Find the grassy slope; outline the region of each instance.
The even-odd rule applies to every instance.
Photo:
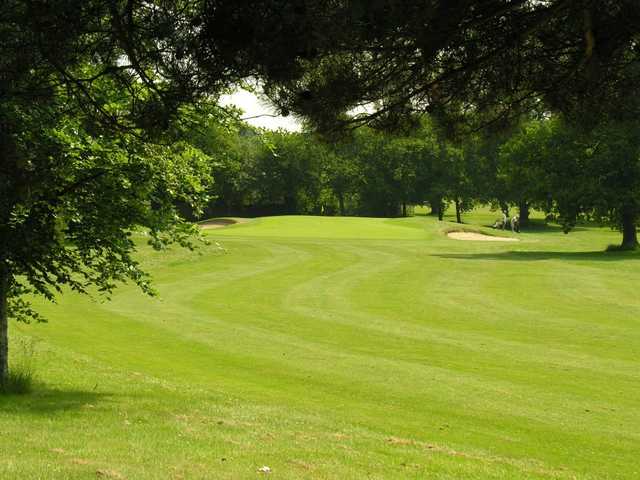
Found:
[[[120,289],[111,303],[97,303],[68,294],[55,306],[42,306],[50,324],[13,327],[14,340],[36,339],[38,375],[46,381],[32,397],[0,398],[0,478],[206,478],[258,478],[257,467],[270,465],[273,478],[484,478],[637,478],[640,449],[640,303],[637,296],[639,255],[600,252],[618,236],[604,229],[582,229],[568,236],[551,227],[520,235],[521,243],[462,242],[446,239],[441,232],[445,226],[429,218],[385,219],[277,217],[207,232],[227,250],[223,254],[215,243],[198,254],[178,250],[161,254],[144,250],[140,255],[155,277],[160,299],[144,298],[131,286]],[[495,215],[480,211],[468,220],[487,224]]]

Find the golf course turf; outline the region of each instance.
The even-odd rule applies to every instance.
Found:
[[[52,478],[179,479],[539,479],[640,479],[640,254],[604,251],[608,244],[619,243],[620,234],[605,228],[581,227],[567,236],[556,226],[537,223],[520,234],[489,229],[496,214],[483,210],[469,214],[462,229],[519,238],[518,242],[461,241],[447,238],[446,232],[460,227],[425,216],[395,219],[314,217],[267,217],[204,231],[211,243],[194,252],[177,248],[161,253],[141,246],[140,261],[151,272],[159,297],[148,298],[131,285],[118,289],[109,303],[65,292],[55,304],[35,302],[50,323],[11,326],[13,362],[32,361],[38,382],[30,396],[0,396],[0,479]]]

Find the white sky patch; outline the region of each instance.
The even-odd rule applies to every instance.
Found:
[[[271,130],[284,129],[290,131],[301,131],[301,123],[291,115],[286,117],[280,116],[270,103],[265,99],[258,98],[255,94],[243,89],[238,89],[235,93],[221,96],[220,102],[223,106],[234,105],[243,111],[242,118],[247,118],[246,122],[251,125]]]

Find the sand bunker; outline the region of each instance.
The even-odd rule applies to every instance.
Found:
[[[487,235],[479,233],[471,232],[466,232],[458,231],[456,232],[451,232],[447,233],[448,237],[456,240],[477,241],[486,241],[509,242],[515,242],[520,241],[516,238],[504,237],[500,237]]]
[[[240,223],[244,223],[248,222],[248,219],[238,218],[220,218],[214,219],[209,220],[199,223],[200,227],[203,229],[213,229],[222,228],[231,225]]]

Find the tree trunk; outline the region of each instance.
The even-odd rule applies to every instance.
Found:
[[[442,198],[440,197],[434,197],[428,200],[430,205],[431,211],[429,215],[436,216],[440,219],[441,213]]]
[[[284,206],[286,214],[293,215],[299,214],[298,210],[297,205],[297,199],[295,195],[287,194],[284,198]]]
[[[340,215],[341,216],[345,216],[345,209],[344,194],[341,192],[339,192],[337,196],[338,196]]]
[[[407,206],[406,202],[403,202],[402,205],[402,215],[403,217],[407,217]]]
[[[8,299],[10,283],[12,278],[8,263],[6,261],[6,250],[0,251],[0,385],[5,384],[8,377],[8,353],[9,349],[8,340]],[[4,116],[0,116],[0,175],[15,175],[16,163],[16,147],[14,142],[10,133],[12,129]],[[4,204],[2,214],[0,221],[4,225],[8,218],[8,212],[12,210],[10,205]],[[2,78],[2,87],[8,87],[10,92],[12,87],[6,84]],[[5,235],[8,229],[3,228],[2,235]]]
[[[6,265],[0,262],[0,385],[6,382],[8,375],[8,311],[7,306],[8,302],[9,274]]]
[[[623,238],[621,248],[627,250],[632,250],[638,248],[638,243],[636,223],[636,216],[634,213],[634,209],[630,208],[624,208],[622,214],[622,228]]]
[[[455,199],[455,203],[456,217],[457,223],[461,224],[462,223],[461,216],[461,203],[459,199],[457,198]]]
[[[524,201],[523,201],[518,204],[519,211],[519,223],[522,227],[524,225],[526,226],[527,225],[529,221],[530,211],[528,202]]]
[[[553,219],[553,215],[552,211],[553,207],[553,199],[550,193],[547,196],[545,211],[545,224]]]

